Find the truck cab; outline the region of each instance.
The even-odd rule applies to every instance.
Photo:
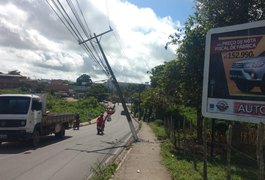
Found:
[[[30,136],[31,133],[33,133],[35,125],[41,122],[42,114],[42,105],[40,97],[35,95],[12,94],[6,94],[4,95],[0,95],[0,141],[10,140],[14,141],[18,139],[27,139],[27,136]]]
[[[43,94],[42,95],[20,94],[2,94],[0,97],[0,144],[3,142],[10,142],[27,140],[31,140],[33,146],[36,147],[39,142],[39,137],[47,135],[54,133],[57,138],[63,138],[65,134],[65,129],[69,129],[75,119],[75,113],[46,113],[46,103],[47,95]]]

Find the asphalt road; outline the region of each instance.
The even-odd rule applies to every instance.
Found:
[[[65,139],[58,141],[53,135],[41,138],[40,147],[37,149],[31,149],[29,145],[24,143],[3,143],[0,148],[0,179],[4,180],[80,180],[87,179],[93,173],[93,169],[97,169],[98,164],[108,161],[118,153],[125,144],[131,134],[129,126],[125,116],[121,116],[120,112],[123,107],[116,105],[116,112],[112,116],[112,121],[106,123],[104,135],[96,135],[96,124],[81,127],[80,130],[67,130]]]

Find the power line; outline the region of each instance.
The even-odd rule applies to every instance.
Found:
[[[108,20],[109,28],[111,26],[110,23],[109,12],[107,0],[105,1],[106,3],[106,7]]]
[[[77,7],[78,5],[78,10],[76,9],[72,1],[71,0],[67,0],[67,3],[74,17],[75,17],[76,23],[72,20],[69,14],[59,0],[55,1],[56,0],[46,0],[49,5],[61,21],[77,42],[81,42],[85,40],[84,39],[83,34],[87,38],[92,37],[90,29],[89,29],[80,6],[77,0],[76,1]],[[84,42],[81,46],[87,53],[89,57],[90,58],[102,69],[105,74],[109,77],[110,75],[106,66],[103,61],[103,57],[101,56],[100,56],[98,47],[93,44],[90,40],[89,44],[85,43]],[[83,21],[83,22],[79,15],[80,14],[82,15]],[[78,12],[79,9],[79,13],[80,12],[79,14]]]
[[[55,7],[59,10],[70,27],[68,30],[73,30],[74,33],[77,37],[78,43],[84,47],[89,52],[88,54],[94,57],[95,57],[95,53],[99,57],[94,59],[102,68],[105,71],[106,75],[111,77],[112,81],[116,88],[122,104],[124,110],[134,139],[137,142],[138,138],[130,115],[124,98],[121,91],[120,87],[114,74],[109,64],[106,56],[99,41],[98,37],[102,38],[101,36],[113,30],[111,28],[107,31],[98,35],[97,36],[94,32],[93,36],[89,35],[82,22],[81,17],[80,19],[79,14],[75,8],[71,0],[67,0],[67,3],[71,10],[76,20],[78,27],[80,27],[82,31],[82,34],[81,33],[62,5],[59,0],[56,2],[60,5]],[[94,46],[92,40],[95,39],[98,47]],[[94,51],[93,52],[87,44],[88,40]],[[83,34],[85,34],[88,39],[84,41],[84,39],[82,35]],[[100,50],[101,56],[99,56],[98,49]],[[79,10],[82,15],[81,7]],[[55,1],[53,1],[53,4],[56,5]],[[56,13],[58,17],[58,15],[60,14]],[[65,22],[64,25],[66,25]],[[89,39],[88,36],[90,37]]]
[[[78,23],[81,28],[83,31],[87,39],[88,38],[90,37],[90,36],[82,22],[81,18],[80,18],[78,13],[73,4],[71,0],[67,0],[67,2]],[[84,45],[89,48],[89,50],[90,54],[94,57],[97,56],[99,61],[101,62],[99,63],[98,64],[105,70],[103,71],[107,74],[109,73],[107,72],[105,66],[104,68],[104,64],[103,64],[101,59],[102,59],[99,55],[99,54],[92,42],[90,40],[90,45],[91,45],[93,50],[94,50],[95,54],[91,52],[93,51],[91,50],[85,43]],[[86,22],[84,18],[83,13],[79,5],[78,1],[76,1],[79,8],[79,10],[82,15],[85,22]],[[90,33],[89,27],[88,29],[88,25],[87,27],[87,28]],[[82,41],[84,41],[84,39],[82,36]],[[96,61],[98,62],[97,59]]]

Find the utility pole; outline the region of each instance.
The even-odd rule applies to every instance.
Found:
[[[122,94],[122,92],[114,74],[110,66],[103,50],[99,41],[97,37],[102,36],[102,35],[107,33],[113,30],[111,29],[107,31],[98,35],[97,36],[94,32],[94,37],[91,38],[82,42],[79,42],[79,44],[82,44],[93,39],[96,39],[96,41],[102,54],[108,69],[112,78],[112,81],[114,85],[115,86],[119,96],[121,102],[127,118],[127,120],[129,124],[130,129],[135,142],[139,140],[138,139],[134,126],[132,122],[132,120],[127,107],[126,104],[125,100]]]

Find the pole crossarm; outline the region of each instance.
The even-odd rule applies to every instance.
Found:
[[[90,38],[90,39],[85,40],[81,42],[80,40],[79,45],[83,44],[89,41],[91,41],[91,40],[103,35],[108,33],[114,30],[110,27],[110,29],[109,30],[95,36]]]

